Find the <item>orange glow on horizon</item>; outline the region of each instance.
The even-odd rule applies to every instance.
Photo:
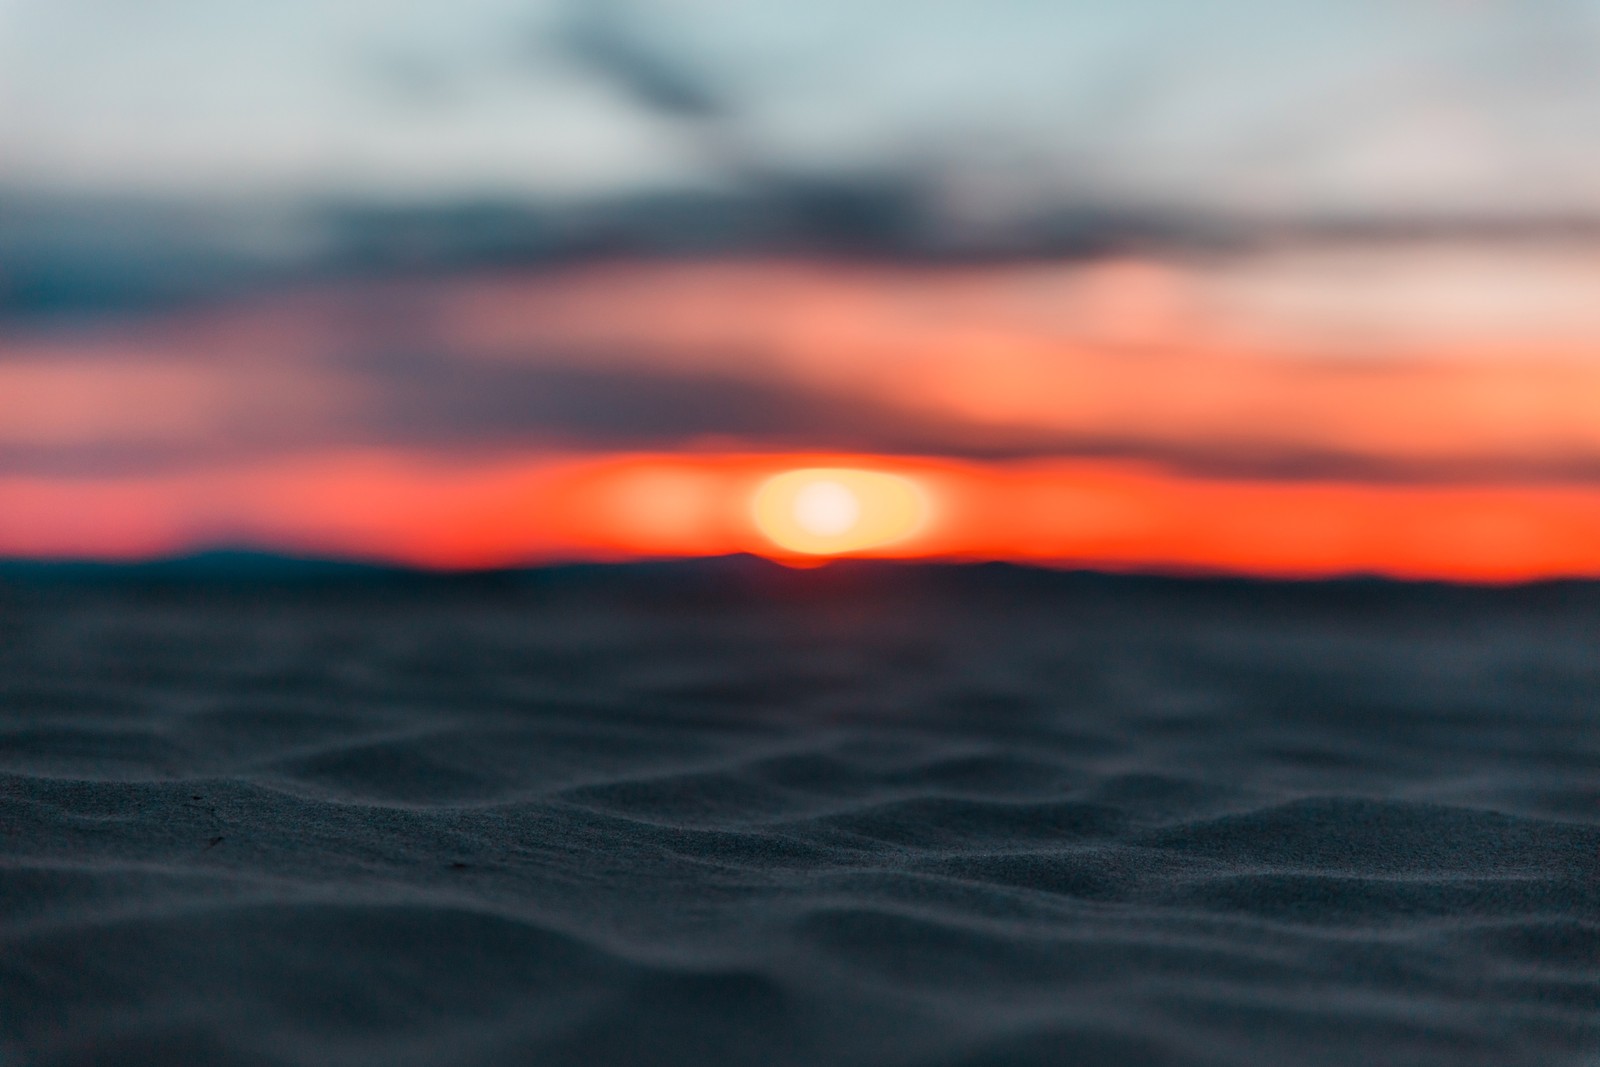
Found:
[[[1559,576],[1600,576],[1600,487],[1379,485],[1331,481],[1264,481],[1191,477],[1128,461],[1061,460],[981,465],[938,459],[848,455],[638,455],[513,460],[462,467],[395,454],[363,453],[160,476],[73,480],[0,478],[0,556],[138,559],[225,544],[454,570],[566,560],[610,560],[751,553],[789,561],[807,557],[776,544],[757,522],[751,504],[765,482],[794,471],[848,469],[916,485],[937,507],[914,534],[846,553],[890,558],[1001,559],[1057,566],[1314,577],[1356,573],[1499,583]]]

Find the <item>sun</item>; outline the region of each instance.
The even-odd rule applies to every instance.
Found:
[[[784,472],[763,482],[752,499],[752,516],[759,531],[783,550],[810,555],[833,555],[871,550],[898,542],[916,533],[926,522],[929,510],[926,495],[913,480],[884,472],[847,468],[809,468]]]

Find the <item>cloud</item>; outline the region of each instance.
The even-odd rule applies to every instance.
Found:
[[[569,4],[569,14],[554,36],[554,41],[575,58],[606,77],[643,106],[665,115],[696,120],[722,120],[731,116],[730,102],[690,65],[677,61],[661,50],[644,46],[629,28],[623,6],[613,0],[582,0]]]
[[[423,454],[723,449],[852,451],[997,459],[1054,456],[1134,459],[1209,477],[1372,482],[1593,481],[1600,477],[1600,431],[1591,401],[1600,385],[1592,260],[1569,254],[1469,257],[1458,248],[1427,256],[1345,250],[1319,258],[1279,254],[1243,264],[1144,261],[939,269],[810,262],[599,263],[572,269],[323,287],[142,320],[108,320],[87,331],[0,329],[0,471],[124,473],[338,449],[397,448]]]
[[[1001,460],[1082,458],[1144,462],[1186,476],[1223,479],[1391,484],[1600,483],[1600,449],[1578,447],[1518,455],[1469,438],[1442,455],[1390,453],[1328,440],[1241,433],[1230,440],[1099,428],[971,421],[951,412],[901,405],[864,391],[813,387],[767,372],[742,375],[690,368],[619,363],[617,354],[586,360],[578,353],[548,354],[535,362],[485,362],[446,354],[374,349],[301,370],[298,386],[273,393],[269,380],[239,375],[229,391],[226,372],[175,377],[170,367],[141,385],[140,368],[113,363],[78,387],[142,396],[143,405],[115,417],[102,397],[68,410],[30,439],[15,420],[0,437],[0,474],[58,477],[129,476],[373,448],[434,457],[649,451],[812,451]],[[346,396],[336,404],[305,402],[342,387]]]

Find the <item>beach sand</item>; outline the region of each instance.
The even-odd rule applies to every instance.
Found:
[[[1600,586],[1576,584],[1493,590],[1364,582],[1291,584],[1054,574],[1017,568],[842,565],[800,572],[739,559],[694,564],[572,568],[457,579],[375,574],[211,576],[175,571],[31,572],[0,579],[0,1065],[946,1064],[1578,1067],[1600,1053]]]

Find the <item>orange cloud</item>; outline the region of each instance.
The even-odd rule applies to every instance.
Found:
[[[1600,268],[1572,257],[1510,258],[1497,275],[1467,252],[1440,248],[1430,260],[1378,252],[1247,257],[1243,265],[1138,261],[945,268],[765,261],[604,264],[552,273],[340,286],[73,338],[0,337],[0,448],[161,442],[199,457],[249,444],[257,453],[329,446],[403,447],[447,440],[457,446],[671,447],[709,437],[750,448],[805,447],[982,454],[1119,454],[1214,470],[1349,472],[1399,478],[1590,480],[1600,465],[1600,314],[1576,298],[1600,287]],[[763,437],[762,420],[692,396],[716,391],[802,398],[809,407]],[[632,434],[623,414],[640,408],[680,411]],[[653,405],[628,383],[646,380],[674,397]]]

